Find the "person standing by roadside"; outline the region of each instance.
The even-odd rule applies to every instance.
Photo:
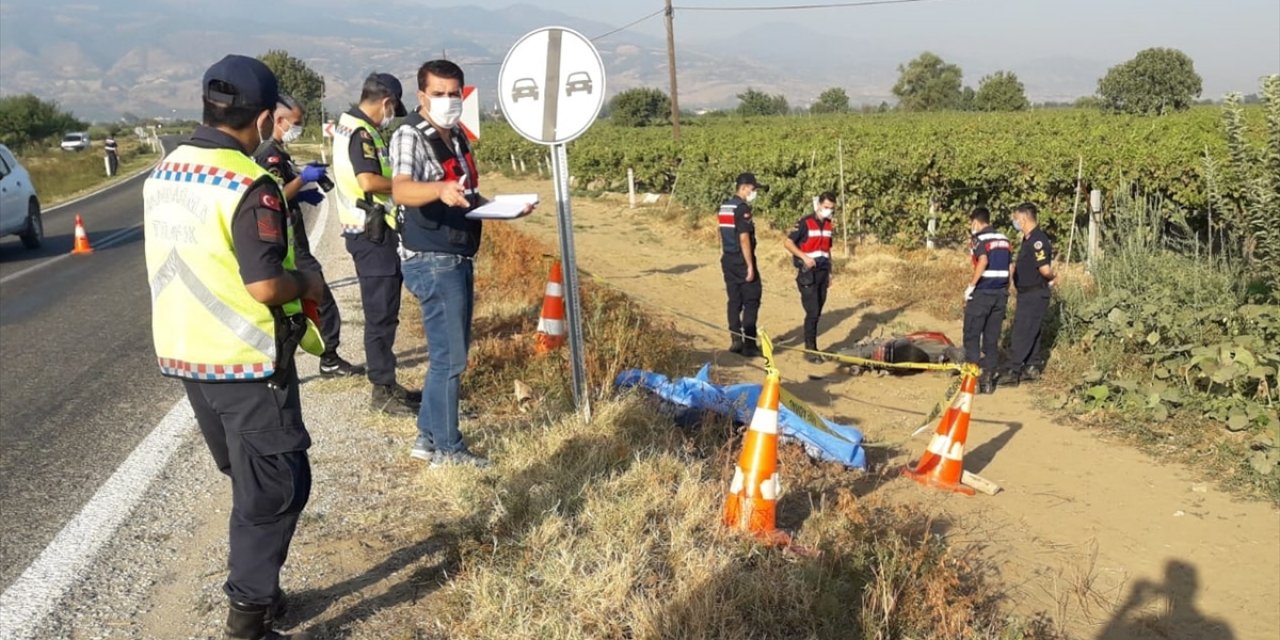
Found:
[[[293,233],[296,265],[300,269],[315,273],[324,281],[323,268],[311,251],[300,203],[318,206],[324,199],[324,192],[319,189],[303,189],[308,185],[326,181],[326,169],[324,165],[311,163],[298,170],[287,147],[302,135],[305,114],[300,104],[290,96],[281,94],[273,119],[273,135],[259,147],[254,156],[255,161],[280,181],[288,208],[288,221]],[[340,311],[329,287],[325,281],[323,296],[318,306],[321,333],[325,344],[325,352],[321,355],[319,370],[322,377],[356,376],[364,373],[364,368],[353,365],[339,356],[341,320]]]
[[[980,365],[982,373],[979,383],[979,393],[993,394],[996,386],[996,368],[998,364],[998,345],[1003,322],[1007,311],[1011,256],[1010,240],[991,226],[989,209],[977,206],[970,214],[970,228],[972,236],[971,252],[973,271],[969,286],[965,290],[965,308],[963,326],[963,340],[966,362]]]
[[[253,58],[231,54],[209,68],[203,76],[203,126],[165,158],[150,175],[144,186],[144,249],[151,293],[153,340],[162,374],[181,380],[203,437],[218,469],[231,478],[228,577],[223,588],[230,601],[224,637],[228,640],[273,640],[285,638],[272,628],[285,603],[279,580],[300,515],[309,499],[312,478],[307,451],[312,442],[303,420],[294,355],[299,346],[316,355],[324,349],[319,334],[304,313],[301,299],[316,301],[322,297],[323,282],[317,273],[296,270],[279,183],[249,156],[269,134],[278,96],[278,81],[267,65]]]
[[[404,120],[391,139],[392,191],[402,222],[400,255],[407,289],[419,300],[429,359],[424,385],[423,403],[418,415],[418,435],[409,455],[435,466],[451,463],[487,467],[489,460],[470,451],[459,428],[461,378],[466,369],[471,338],[475,283],[474,258],[480,247],[482,222],[466,218],[467,213],[485,202],[480,194],[477,166],[465,133],[458,124],[462,112],[463,70],[448,60],[431,60],[422,65],[417,73],[419,108]]]
[[[805,350],[817,351],[818,327],[830,284],[832,267],[831,252],[833,237],[833,215],[837,197],[833,193],[825,192],[819,196],[816,211],[800,219],[784,241],[784,246],[793,257],[793,262],[798,270],[797,281],[805,314],[804,327]],[[812,353],[806,356],[807,361],[817,364],[823,362],[823,357]]]
[[[118,150],[118,146],[113,134],[108,134],[104,144],[104,149],[107,166],[108,178],[117,175],[119,167]]]
[[[358,105],[341,115],[335,127],[332,158],[339,216],[347,249],[355,263],[365,322],[364,338],[368,379],[372,384],[370,407],[375,412],[404,417],[417,415],[422,393],[408,391],[397,383],[394,346],[398,326],[403,279],[397,250],[399,238],[395,213],[391,201],[391,166],[380,129],[388,128],[395,118],[406,115],[400,81],[390,74],[375,72],[365,79]]]
[[[1038,224],[1038,208],[1033,203],[1023,203],[1014,209],[1012,216],[1014,226],[1020,232],[1022,239],[1016,262],[1013,267],[1013,283],[1017,292],[1017,304],[1012,331],[1011,349],[1012,353],[1007,374],[1008,384],[1016,386],[1023,380],[1036,380],[1041,375],[1046,359],[1042,344],[1042,327],[1051,299],[1051,289],[1057,285],[1058,275],[1052,268],[1054,253],[1052,241]]]
[[[758,192],[767,188],[759,185],[753,173],[742,173],[736,178],[736,193],[721,205],[718,212],[718,219],[722,248],[721,265],[727,293],[728,328],[732,336],[729,351],[751,358],[762,355],[757,342],[757,322],[762,296],[762,285],[755,254],[757,244],[751,203],[757,198]]]

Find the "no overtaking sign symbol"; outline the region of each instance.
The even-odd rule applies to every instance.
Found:
[[[508,121],[516,131],[529,140],[543,144],[563,144],[583,134],[596,119],[603,105],[606,91],[604,66],[598,52],[589,40],[576,31],[560,27],[548,27],[527,34],[514,45],[504,61],[499,78],[500,103]]]

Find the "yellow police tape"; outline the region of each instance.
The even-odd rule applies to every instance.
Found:
[[[982,370],[975,363],[892,363],[841,354],[777,345],[773,341],[766,331],[759,329],[756,339],[765,360],[766,375],[776,375],[781,379],[781,373],[776,364],[774,350],[793,351],[816,355],[841,363],[859,366],[922,371],[958,371],[962,377],[981,376]],[[818,413],[784,388],[780,387],[782,401],[811,423],[828,432]],[[727,331],[731,336],[748,339],[746,335],[728,330],[720,326],[692,316],[662,304],[649,302],[672,315],[718,331]],[[944,406],[955,403],[962,385],[953,383],[948,389],[943,400],[934,406],[924,422],[929,423],[942,412]],[[580,268],[581,272],[606,285],[613,286],[607,279]]]

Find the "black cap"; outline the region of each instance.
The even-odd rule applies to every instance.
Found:
[[[407,115],[407,111],[403,99],[403,90],[402,85],[396,77],[387,73],[374,73],[369,77],[367,81],[373,81],[385,88],[390,95],[396,98],[395,117],[403,117]]]
[[[736,186],[750,185],[761,191],[767,191],[768,187],[759,183],[753,173],[746,172],[739,175],[736,180]]]
[[[205,73],[203,79],[203,96],[211,101],[235,107],[252,107],[275,108],[279,95],[277,78],[268,66],[260,60],[246,56],[231,54],[211,66]]]

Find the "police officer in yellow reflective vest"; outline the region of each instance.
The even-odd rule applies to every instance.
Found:
[[[145,255],[151,292],[154,344],[162,374],[182,380],[200,430],[218,468],[231,478],[232,502],[229,537],[229,575],[223,588],[231,601],[224,638],[239,640],[284,639],[271,626],[285,605],[278,578],[300,515],[310,496],[311,476],[307,450],[312,443],[302,418],[294,355],[299,347],[319,356],[324,346],[307,312],[322,295],[323,283],[318,274],[296,271],[284,199],[277,181],[248,155],[270,134],[278,93],[277,79],[261,61],[231,54],[207,69],[203,79],[203,126],[158,165],[144,186]]]
[[[364,339],[368,379],[372,382],[371,410],[389,415],[415,417],[420,407],[421,392],[410,392],[397,383],[394,347],[398,323],[403,279],[398,252],[399,239],[395,211],[391,201],[391,168],[384,139],[379,131],[407,113],[402,102],[402,85],[393,75],[373,72],[364,82],[359,104],[340,116],[335,128],[332,156],[338,212],[347,249],[355,263],[365,321]]]

